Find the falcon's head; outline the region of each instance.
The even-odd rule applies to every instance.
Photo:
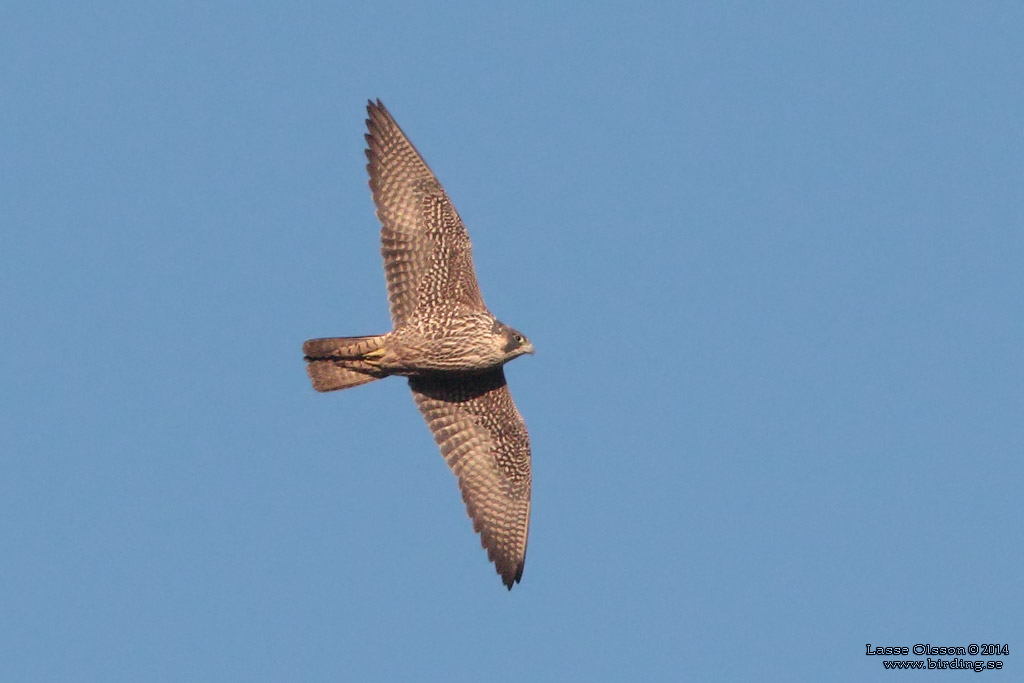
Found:
[[[520,332],[502,323],[496,321],[495,326],[495,332],[500,335],[500,339],[503,345],[502,350],[505,362],[509,361],[521,355],[534,353],[534,348],[531,342]]]

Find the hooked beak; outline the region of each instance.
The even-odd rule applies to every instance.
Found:
[[[534,347],[531,342],[527,342],[523,348],[523,352],[534,356],[535,351]]]

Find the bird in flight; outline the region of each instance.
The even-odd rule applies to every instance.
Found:
[[[447,463],[456,476],[474,529],[508,589],[522,577],[528,536],[531,493],[530,445],[525,423],[514,404],[504,376],[503,364],[535,349],[525,335],[499,321],[485,306],[474,272],[469,235],[443,187],[379,99],[367,105],[366,135],[369,182],[381,227],[382,252],[393,328],[389,333],[373,336],[308,339],[302,349],[314,389],[323,392],[345,389],[396,374],[407,377],[415,401]]]

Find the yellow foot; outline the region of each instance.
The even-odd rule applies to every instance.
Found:
[[[385,348],[380,348],[373,351],[368,352],[362,355],[362,360],[374,364],[379,364],[380,360],[385,354]]]

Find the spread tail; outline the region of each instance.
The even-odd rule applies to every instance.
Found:
[[[385,370],[381,369],[377,361],[384,352],[386,343],[386,334],[377,336],[312,339],[305,342],[303,348],[308,372],[314,388],[318,391],[324,392],[344,389],[367,383],[384,377],[390,374]]]

